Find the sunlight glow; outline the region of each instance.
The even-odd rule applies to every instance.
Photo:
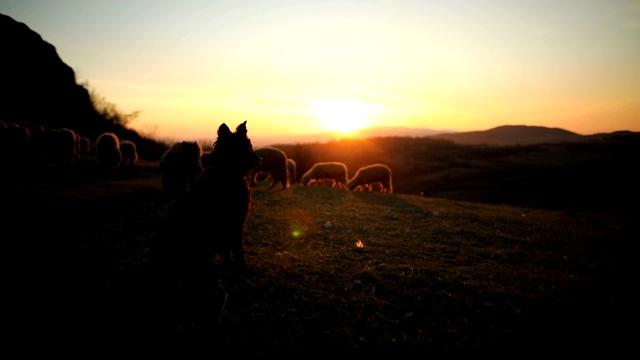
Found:
[[[145,1],[116,2],[107,9],[101,1],[72,0],[64,1],[6,0],[0,12],[28,26],[54,47],[61,60],[73,69],[76,77],[124,113],[141,112],[131,128],[164,141],[198,141],[216,136],[217,126],[226,121],[230,127],[248,119],[249,133],[255,144],[294,143],[328,133],[335,138],[357,137],[366,126],[432,130],[447,132],[480,131],[507,124],[558,127],[585,135],[619,130],[640,131],[640,60],[640,14],[638,0],[591,1],[576,14],[574,7],[548,2],[485,0],[482,8],[472,1],[455,1],[445,6],[437,1],[307,1],[286,2],[260,1],[247,7],[232,1],[196,1],[166,2],[161,6],[147,6]]]
[[[376,109],[376,106],[352,99],[346,98],[337,98],[333,99],[327,99],[312,101],[313,105],[309,112],[323,123],[321,124],[326,130],[337,131],[344,133],[350,132],[364,127],[373,123],[369,117],[370,113]]]

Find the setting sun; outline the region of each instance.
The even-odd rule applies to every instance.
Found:
[[[481,8],[473,1],[366,1],[328,2],[304,0],[289,2],[265,0],[243,7],[232,1],[194,1],[166,2],[161,6],[144,6],[145,1],[117,2],[105,12],[103,2],[74,0],[59,2],[11,0],[0,2],[0,21],[5,16],[29,28],[55,49],[61,60],[73,70],[78,82],[125,114],[140,114],[128,125],[139,134],[168,142],[179,141],[203,141],[216,135],[217,125],[247,120],[254,144],[298,142],[329,134],[326,138],[367,137],[364,127],[379,126],[381,137],[395,127],[446,132],[480,131],[511,124],[559,128],[585,135],[623,130],[640,132],[640,41],[640,0],[585,1],[578,14],[563,2],[539,2],[484,0]]]
[[[310,113],[322,122],[322,125],[326,130],[337,131],[344,133],[350,132],[372,124],[369,114],[377,107],[357,100],[344,98],[338,98],[336,99],[327,99],[314,101]]]

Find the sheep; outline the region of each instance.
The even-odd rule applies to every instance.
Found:
[[[321,179],[312,179],[308,182],[307,186],[311,186],[312,185],[317,186],[336,187],[336,181],[332,179],[328,178],[323,178]]]
[[[338,188],[346,188],[347,178],[347,167],[344,163],[338,162],[321,162],[315,164],[301,177],[300,182],[301,185],[306,186],[313,180],[330,179],[335,181],[333,187]]]
[[[75,163],[79,160],[80,152],[80,137],[77,132],[69,128],[53,129],[43,127],[38,125],[31,128],[31,133],[32,151],[34,158],[38,164],[47,166],[70,165]]]
[[[32,160],[31,145],[32,147],[31,134],[29,128],[13,123],[6,123],[5,127],[0,129],[0,162],[5,168],[7,174],[13,171],[17,171],[21,169],[26,169],[29,164]]]
[[[361,185],[357,186],[352,190],[355,191],[363,191],[372,192],[381,192],[383,191],[383,187],[381,183],[371,183],[369,184]]]
[[[69,164],[78,161],[80,150],[80,137],[74,130],[67,128],[60,129],[46,130],[45,131],[47,151],[49,152],[50,158],[55,164]]]
[[[362,167],[358,169],[353,178],[350,179],[347,183],[347,188],[350,190],[354,190],[359,187],[363,187],[368,188],[370,192],[373,184],[380,184],[380,192],[392,194],[393,193],[392,178],[392,173],[390,168],[383,164],[373,164],[371,165]]]
[[[3,138],[4,145],[10,146],[9,150],[15,149],[14,146],[16,146],[23,150],[28,148],[31,143],[31,131],[26,127],[18,124],[12,123],[7,123],[2,130],[4,135]]]
[[[90,139],[86,137],[82,136],[80,138],[80,155],[87,155],[91,153],[93,147]]]
[[[168,191],[187,192],[194,184],[198,175],[203,171],[202,163],[203,151],[201,146],[196,142],[183,141],[174,143],[163,155],[159,163],[159,168],[163,171],[162,182],[163,188]]]
[[[296,165],[295,161],[293,159],[289,158],[287,160],[287,169],[289,184],[294,184],[297,182]]]
[[[122,157],[120,150],[120,141],[116,134],[109,132],[107,132],[102,134],[97,138],[95,146],[97,159],[103,170],[110,171],[116,168],[120,164]]]
[[[120,166],[126,168],[133,168],[138,160],[139,160],[137,152],[136,144],[133,142],[128,140],[124,140],[120,142],[120,150],[122,157],[121,161]]]
[[[281,183],[283,189],[289,188],[289,184],[287,168],[287,157],[283,150],[272,147],[263,147],[254,151],[262,160],[260,164],[249,174],[249,178],[251,186],[256,186],[256,178],[259,173],[270,173],[272,180],[269,189],[272,189],[276,184]]]

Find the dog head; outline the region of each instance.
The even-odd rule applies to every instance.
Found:
[[[237,126],[236,131],[233,133],[225,123],[220,126],[217,133],[218,135],[217,139],[214,143],[210,158],[212,165],[217,167],[222,171],[228,172],[230,176],[236,176],[243,177],[260,164],[261,159],[253,150],[251,141],[247,135],[246,121]]]

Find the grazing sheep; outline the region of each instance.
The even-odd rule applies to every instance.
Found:
[[[97,159],[101,168],[106,171],[111,171],[119,165],[122,159],[119,146],[120,142],[118,137],[113,133],[107,132],[102,134],[97,138],[95,146]]]
[[[310,185],[316,186],[335,187],[336,187],[336,181],[332,179],[327,178],[324,178],[320,179],[312,179],[308,182],[307,186],[312,186]]]
[[[384,188],[383,187],[381,183],[373,183],[369,184],[361,185],[355,187],[355,188],[351,190],[356,191],[378,192],[382,192]]]
[[[373,184],[380,184],[380,192],[387,193],[393,193],[392,180],[392,173],[390,168],[383,164],[372,164],[358,169],[354,177],[349,180],[346,187],[350,190],[354,190],[359,187],[364,187],[371,191]]]
[[[124,140],[120,142],[120,150],[122,158],[120,165],[125,168],[133,168],[138,160],[138,157],[136,145],[133,141]]]
[[[203,150],[197,142],[182,141],[174,143],[163,155],[159,163],[159,168],[163,171],[162,182],[163,188],[168,191],[186,192],[192,187],[195,182],[196,178],[203,170],[202,163]]]
[[[289,187],[287,168],[287,156],[282,150],[271,147],[263,147],[254,151],[262,160],[260,164],[249,174],[251,186],[255,186],[258,173],[267,173],[271,175],[272,181],[269,188],[272,189],[276,184],[281,183],[283,190]]]
[[[47,153],[54,164],[68,164],[76,162],[79,158],[80,148],[80,137],[74,130],[66,128],[61,129],[45,130]]]
[[[288,158],[287,161],[287,167],[288,179],[290,184],[294,184],[297,182],[296,165],[295,161],[292,159]]]
[[[80,137],[80,155],[87,155],[91,153],[92,149],[92,143],[90,139],[86,137]]]
[[[331,179],[336,182],[333,185],[334,188],[346,188],[347,178],[347,167],[344,163],[338,162],[320,162],[322,163],[317,163],[302,176],[300,180],[300,185],[307,186],[313,180]]]
[[[79,160],[80,152],[80,136],[74,130],[67,128],[55,129],[51,129],[40,126],[36,126],[31,129],[32,139],[32,151],[34,155],[34,159],[39,163],[43,165],[51,165],[55,166],[62,165],[71,165]]]
[[[2,130],[3,134],[3,145],[9,146],[9,150],[17,151],[18,149],[25,150],[30,146],[31,142],[31,131],[26,127],[18,124],[12,123],[7,123]]]
[[[0,128],[0,164],[7,167],[5,169],[7,173],[21,169],[25,169],[32,162],[31,143],[31,134],[29,128],[13,123],[7,123],[5,128]]]

